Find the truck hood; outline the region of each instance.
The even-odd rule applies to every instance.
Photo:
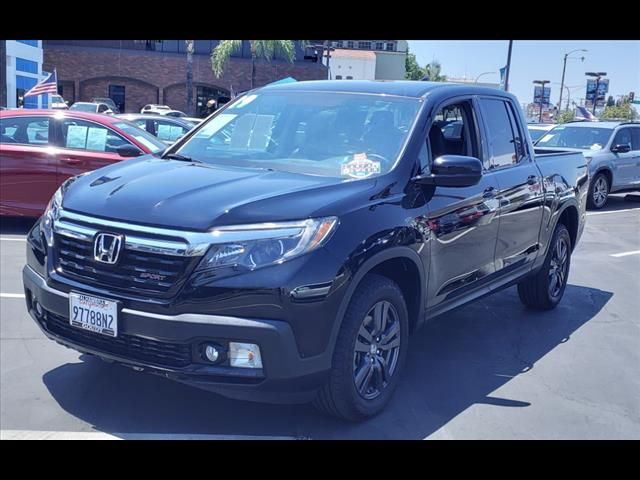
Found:
[[[373,179],[354,181],[268,170],[208,165],[174,160],[143,157],[139,159],[116,163],[80,177],[71,184],[64,194],[63,209],[93,216],[141,224],[191,230],[204,231],[216,226],[273,221],[283,221],[335,214],[336,204],[348,197],[370,190],[377,182]]]

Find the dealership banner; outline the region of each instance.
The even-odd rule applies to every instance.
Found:
[[[600,79],[597,83],[595,79],[587,79],[586,96],[586,102],[587,106],[593,106],[594,98],[596,98],[596,82],[597,84],[597,101],[596,106],[600,107],[604,106],[605,102],[606,96],[609,90],[609,79]]]
[[[544,95],[541,86],[537,85],[534,88],[534,104],[539,105],[542,103],[542,108],[548,108],[550,104],[550,99],[551,87],[544,87]]]

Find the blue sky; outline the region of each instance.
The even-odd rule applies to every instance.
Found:
[[[584,63],[578,59],[568,59],[564,84],[570,87],[572,99],[584,98],[586,86],[585,71],[605,71],[610,81],[609,94],[614,97],[634,91],[637,100],[640,96],[640,41],[603,40],[593,41],[535,41],[515,40],[513,44],[509,90],[516,95],[521,103],[530,103],[533,99],[533,80],[551,80],[551,103],[557,103],[559,94],[564,54],[576,49],[587,49],[587,53],[579,52],[574,53],[569,57],[585,57]],[[421,67],[435,59],[442,63],[442,74],[452,77],[469,77],[474,79],[482,73],[492,71],[496,73],[482,76],[481,81],[499,83],[498,70],[506,64],[508,45],[508,41],[478,40],[449,41],[433,40],[409,40],[409,50],[416,55],[417,60]],[[563,105],[566,101],[567,91],[565,87],[563,97]]]

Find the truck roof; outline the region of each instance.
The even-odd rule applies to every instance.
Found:
[[[618,126],[623,124],[634,125],[640,125],[640,123],[636,122],[616,121],[599,121],[595,122],[589,121],[578,121],[576,122],[570,122],[566,124],[572,127],[591,128],[610,128],[612,129]]]
[[[264,86],[259,90],[266,91],[276,90],[289,91],[319,91],[361,93],[402,96],[420,98],[435,90],[443,94],[449,91],[453,94],[462,94],[469,93],[510,96],[511,95],[499,89],[466,84],[460,84],[445,82],[413,81],[403,80],[394,81],[372,80],[320,80],[316,81],[303,81],[299,82]]]

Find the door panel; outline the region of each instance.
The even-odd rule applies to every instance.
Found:
[[[624,153],[609,153],[614,156],[612,163],[614,171],[613,176],[613,183],[612,187],[617,188],[623,188],[633,185],[635,180],[638,168],[637,163],[640,152],[634,151],[632,146],[631,151]],[[618,144],[626,144],[633,146],[632,129],[628,127],[619,129],[616,133],[610,147],[612,147]]]
[[[57,157],[57,178],[60,183],[72,176],[91,171],[124,159],[117,152],[117,148],[122,145],[131,143],[115,132],[105,126],[92,122],[71,118],[66,118],[56,121],[59,131],[59,147]]]
[[[44,210],[48,202],[58,187],[56,175],[55,154],[55,149],[49,145],[50,130],[49,119],[45,117],[18,116],[20,117],[3,117],[0,122],[0,133],[2,137],[0,144],[0,214],[38,217]]]
[[[498,207],[497,194],[499,189],[494,175],[488,174],[483,177],[479,184],[472,187],[460,188],[436,187],[433,197],[429,200],[429,226],[432,234],[431,255],[431,265],[429,277],[428,300],[431,309],[445,300],[451,300],[465,292],[475,284],[495,271],[494,254],[498,229],[497,215]]]
[[[536,164],[524,160],[520,164],[495,173],[499,187],[497,199],[499,203],[499,221],[498,236],[495,254],[496,270],[508,269],[504,271],[527,264],[532,264],[537,255],[539,246],[538,242],[540,226],[542,221],[543,194],[542,189],[542,178]]]

